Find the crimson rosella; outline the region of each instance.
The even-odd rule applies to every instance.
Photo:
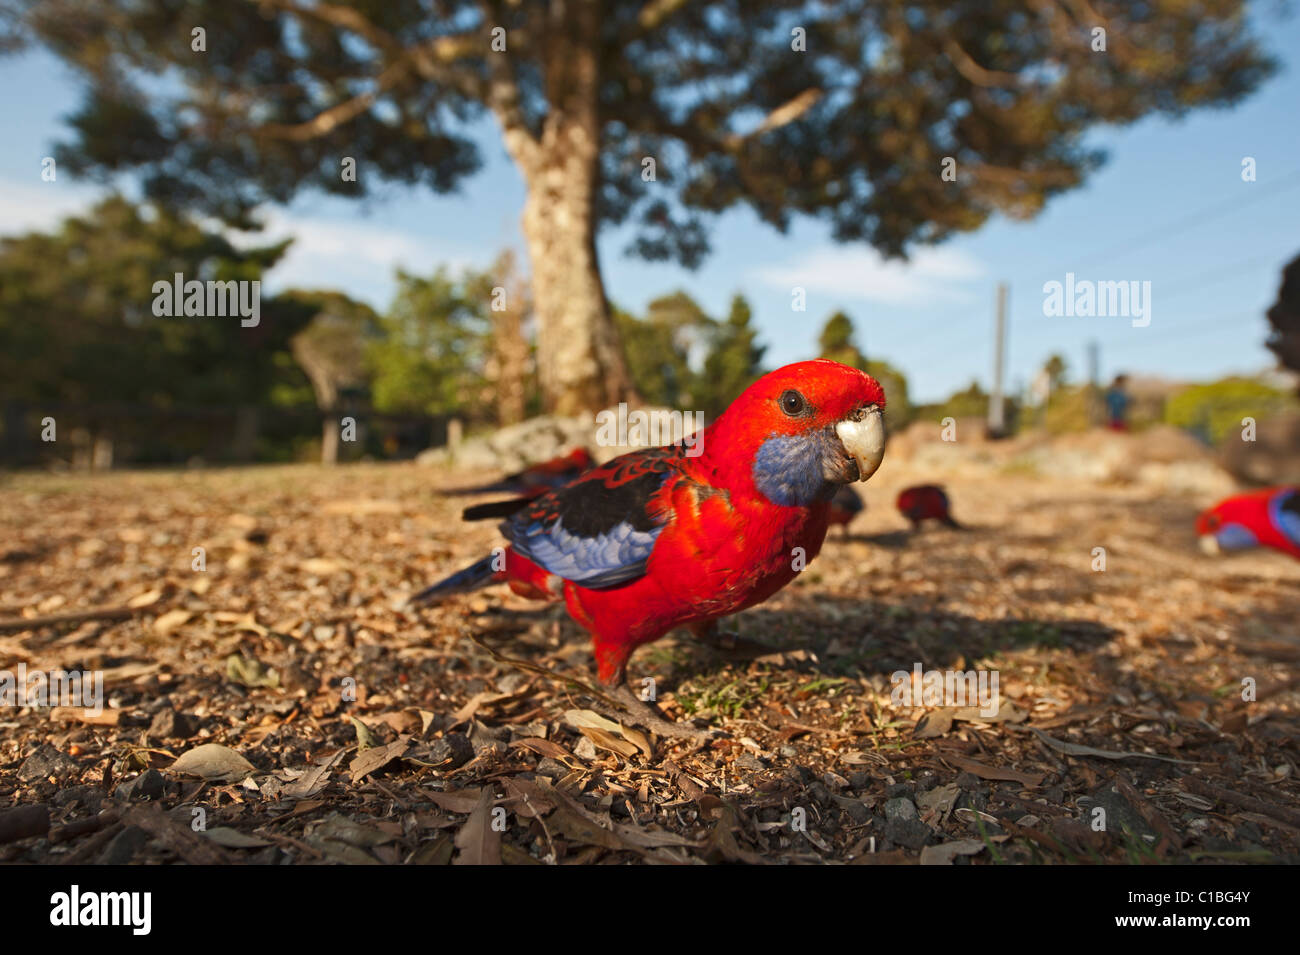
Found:
[[[866,504],[856,491],[851,486],[846,484],[838,488],[830,501],[829,521],[830,525],[840,525],[843,534],[847,536],[848,526],[857,515],[865,510]]]
[[[913,530],[917,530],[925,520],[933,519],[953,528],[962,528],[951,515],[949,498],[943,488],[936,485],[918,485],[906,489],[899,494],[896,504],[899,510],[911,523]]]
[[[682,443],[624,454],[523,505],[499,527],[509,543],[503,555],[489,556],[415,595],[417,604],[501,581],[531,599],[564,600],[571,617],[592,634],[599,679],[652,729],[666,735],[699,735],[660,718],[626,687],[626,669],[633,650],[683,625],[704,639],[717,635],[717,620],[765,600],[788,583],[819,552],[827,532],[831,499],[839,486],[872,476],[884,454],[883,391],[875,379],[849,366],[821,359],[784,366],[751,384],[692,444]]]
[[[1278,550],[1300,559],[1300,488],[1293,486],[1268,488],[1235,496],[1223,501],[1199,515],[1196,528],[1203,549],[1210,553],[1261,546]]]

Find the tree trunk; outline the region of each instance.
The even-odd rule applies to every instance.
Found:
[[[340,442],[340,423],[339,418],[334,409],[327,409],[323,421],[321,457],[321,463],[327,465],[335,465],[338,461]]]
[[[529,191],[522,220],[533,276],[534,309],[538,324],[538,364],[540,385],[548,410],[563,415],[603,408],[635,396],[605,295],[595,247],[595,207],[600,141],[598,48],[601,12],[594,0],[574,0],[551,7],[556,21],[548,35],[545,84],[550,111],[537,138],[526,135],[504,110],[507,143],[522,171]]]

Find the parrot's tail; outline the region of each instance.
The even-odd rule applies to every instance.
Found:
[[[414,595],[408,600],[407,605],[412,606],[429,603],[450,596],[475,590],[492,583],[497,574],[494,565],[498,555],[490,555],[484,558]]]
[[[462,519],[466,521],[473,521],[509,517],[529,504],[533,498],[522,497],[476,505],[466,508],[462,512]]]
[[[939,519],[942,523],[951,528],[961,530],[965,530],[966,526],[958,522],[950,515],[945,515]]]

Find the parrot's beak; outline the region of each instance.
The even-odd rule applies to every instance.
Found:
[[[857,463],[859,481],[866,481],[877,471],[882,462],[885,448],[885,431],[882,410],[872,405],[837,423],[835,430],[847,454]]]
[[[1212,534],[1204,534],[1199,539],[1199,545],[1201,550],[1208,555],[1213,556],[1218,556],[1221,552],[1221,547],[1216,537]]]

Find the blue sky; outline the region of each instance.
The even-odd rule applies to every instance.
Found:
[[[1281,61],[1281,72],[1235,110],[1198,112],[1180,122],[1154,118],[1123,129],[1099,129],[1092,139],[1111,159],[1083,188],[1059,198],[1029,224],[995,219],[979,231],[915,254],[909,264],[884,263],[865,245],[836,245],[820,222],[798,220],[784,236],[762,225],[746,209],[729,212],[714,223],[712,255],[697,272],[625,258],[626,233],[602,234],[600,250],[609,297],[635,313],[660,294],[682,288],[719,316],[735,291],[748,295],[772,365],[809,357],[824,319],[838,307],[851,314],[868,355],[887,359],[907,372],[915,400],[936,400],[976,379],[987,385],[990,376],[992,316],[996,282],[1010,283],[1009,385],[1025,384],[1053,350],[1064,354],[1076,376],[1084,373],[1087,341],[1099,341],[1103,377],[1121,371],[1198,381],[1273,366],[1263,313],[1276,295],[1282,266],[1300,251],[1300,18],[1279,19],[1272,4],[1261,9],[1264,46]],[[392,187],[367,205],[310,194],[270,214],[273,235],[297,235],[295,250],[271,276],[270,286],[335,286],[383,308],[392,294],[394,266],[427,272],[437,264],[485,266],[503,246],[523,247],[518,224],[525,189],[489,121],[477,131],[485,168],[452,196]],[[0,235],[48,227],[92,201],[98,192],[61,171],[55,184],[40,180],[40,161],[63,134],[62,120],[80,101],[75,79],[56,60],[40,51],[0,59]],[[1151,325],[1138,329],[1126,318],[1045,317],[1043,285],[1069,273],[1096,281],[1138,280],[1152,282]],[[791,311],[791,286],[807,289],[807,311]],[[1257,162],[1257,182],[1242,182],[1241,163],[1247,155]]]

